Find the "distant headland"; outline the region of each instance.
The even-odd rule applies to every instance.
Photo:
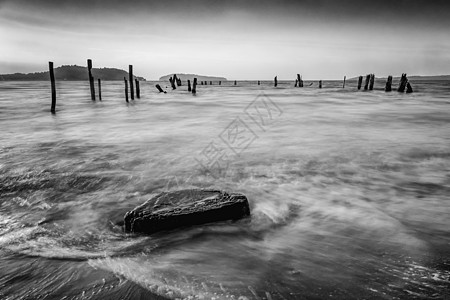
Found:
[[[87,67],[85,67],[74,65],[64,65],[54,69],[55,79],[57,80],[76,81],[87,80],[88,76],[88,71]],[[24,73],[4,74],[0,75],[0,81],[45,81],[49,80],[49,71],[42,72],[38,72],[25,74]],[[92,73],[93,77],[108,81],[121,80],[125,77],[128,78],[128,72],[120,69],[112,68],[93,68]],[[140,81],[145,81],[146,79],[142,77],[133,76]]]
[[[171,76],[172,78],[174,74],[176,74],[178,78],[182,80],[182,81],[191,80],[192,82],[193,78],[197,78],[198,81],[227,81],[226,77],[209,76],[193,74],[175,73],[171,73],[173,74],[166,75],[159,78],[160,81],[168,81]]]

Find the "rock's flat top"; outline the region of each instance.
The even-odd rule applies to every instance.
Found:
[[[211,222],[242,218],[250,214],[248,200],[244,195],[236,193],[229,194],[225,192],[217,190],[211,190],[192,189],[169,192],[164,192],[159,194],[132,210],[126,213],[125,218],[125,230],[131,232],[140,232],[151,233],[162,230],[174,229],[180,227],[196,225]]]

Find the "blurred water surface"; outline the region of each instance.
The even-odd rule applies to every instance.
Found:
[[[269,83],[242,82],[198,86],[197,96],[190,95],[184,86],[164,94],[157,94],[153,82],[141,82],[141,98],[125,104],[122,82],[104,82],[102,88],[103,101],[91,102],[88,84],[84,82],[57,82],[57,114],[50,114],[49,82],[0,82],[0,299],[119,299],[125,298],[276,299],[443,299],[450,296],[450,87],[448,82],[413,82],[414,94],[384,93],[381,80],[371,92],[357,91],[351,80],[343,90],[340,82],[327,81],[320,90],[315,82],[311,87],[294,88],[291,82],[280,82],[276,89]],[[249,219],[201,226],[147,236],[125,234],[117,224],[126,212],[158,192],[182,188],[215,188],[244,193],[249,198],[252,214]]]

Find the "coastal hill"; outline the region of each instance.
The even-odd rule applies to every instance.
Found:
[[[88,76],[88,71],[87,67],[85,67],[74,65],[63,65],[54,69],[55,79],[59,80],[76,81],[87,80]],[[45,81],[49,80],[49,70],[44,72],[38,72],[25,74],[21,73],[7,74],[0,75],[0,81]],[[120,69],[112,68],[92,68],[92,73],[94,78],[97,79],[98,78],[104,80],[123,80],[125,76],[128,79],[128,72]],[[135,78],[141,81],[145,81],[145,78],[141,77],[135,76]]]
[[[194,78],[197,78],[198,81],[226,81],[227,79],[223,77],[212,76],[208,76],[192,74],[174,73],[172,74],[166,75],[159,78],[160,81],[168,81],[171,76],[172,78],[174,74],[176,74],[178,78],[179,78],[184,81],[189,80],[193,81]]]

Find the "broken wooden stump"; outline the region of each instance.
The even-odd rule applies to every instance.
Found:
[[[191,84],[189,79],[187,80],[188,86],[188,92],[191,92]]]
[[[210,81],[210,85],[212,85],[212,81]]]
[[[140,99],[140,84],[138,80],[139,79],[135,79],[136,93],[136,98],[139,99]]]
[[[182,82],[180,78],[175,74],[174,75],[176,82],[177,86],[182,86]]]
[[[345,88],[346,78],[346,76],[344,76],[343,83],[343,88]]]
[[[260,81],[258,80],[257,84],[260,85]]]
[[[363,76],[359,76],[358,81],[358,87],[357,87],[359,91],[361,88],[362,83],[363,79]]]
[[[278,81],[277,80],[277,76],[275,76],[274,79],[274,87],[277,87]]]
[[[193,81],[192,94],[196,94],[197,79],[198,78],[194,78]]]
[[[128,97],[128,83],[126,77],[124,77],[125,89],[125,98],[126,102],[129,102]]]
[[[92,101],[95,101],[95,94],[94,79],[92,75],[92,60],[90,59],[87,60],[88,70],[88,74],[90,86],[91,98]]]
[[[54,71],[53,66],[53,62],[49,62],[49,72],[51,84],[51,96],[52,100],[51,105],[51,113],[54,114],[55,114],[56,110],[56,89]]]
[[[298,87],[303,87],[304,85],[303,86],[303,81],[301,75],[299,74],[297,74]]]
[[[407,79],[407,74],[405,73],[403,73],[401,77],[399,86],[397,90],[397,91],[402,93],[406,91],[405,90],[408,80]]]
[[[161,94],[162,91],[162,93],[166,93],[167,92],[163,90],[159,84],[156,84],[155,86]]]
[[[221,85],[221,81],[219,81],[219,85]]]
[[[373,90],[374,83],[375,79],[375,75],[374,74],[370,74],[370,77],[369,90]]]
[[[409,82],[407,82],[407,85],[406,88],[407,86],[406,93],[413,93],[413,91],[412,87]]]
[[[366,77],[365,86],[364,85],[364,90],[368,90],[368,88],[370,80],[370,75],[369,73]]]
[[[141,233],[151,234],[156,232],[209,223],[230,220],[237,220],[251,215],[248,201],[245,195],[237,193],[228,193],[217,190],[208,190],[192,189],[169,192],[165,192],[158,194],[141,205],[126,213],[124,217],[124,228],[126,232]]]
[[[134,100],[134,88],[133,84],[134,80],[133,71],[133,66],[131,65],[129,65],[129,76],[130,88],[130,92],[131,100]]]
[[[101,80],[99,77],[98,82],[98,88],[99,96],[99,100],[102,101],[101,88]]]
[[[235,87],[237,85],[237,81],[235,79],[234,83]]]
[[[322,80],[319,80],[319,87],[321,90],[322,86]]]
[[[175,79],[171,77],[170,76],[169,80],[171,84],[172,89],[175,90],[176,88],[175,83]]]
[[[387,92],[393,91],[392,90],[392,77],[393,76],[389,75],[386,83],[385,90]]]

